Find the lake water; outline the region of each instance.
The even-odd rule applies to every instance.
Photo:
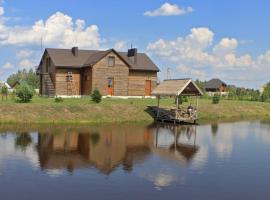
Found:
[[[257,199],[270,199],[270,124],[258,122],[238,122],[196,126],[174,126],[151,125],[146,127],[137,125],[130,125],[95,127],[37,127],[1,127],[0,136],[0,199],[6,200],[13,199],[28,200],[59,199],[68,200],[101,199],[172,199]]]

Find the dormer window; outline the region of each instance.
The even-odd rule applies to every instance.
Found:
[[[108,66],[111,67],[115,66],[115,57],[113,56],[109,56],[108,59]]]

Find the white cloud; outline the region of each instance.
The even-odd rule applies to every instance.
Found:
[[[269,49],[266,53],[265,51],[265,54],[263,54],[259,56],[258,55],[257,62],[260,66],[264,66],[268,65],[269,67],[270,59],[270,51]]]
[[[0,7],[0,16],[4,15],[5,12],[3,7]]]
[[[82,48],[99,48],[101,39],[100,38],[98,26],[94,25],[86,26],[84,20],[79,19],[75,21],[69,16],[64,14],[59,11],[51,16],[45,21],[41,20],[37,21],[30,27],[22,26],[17,27],[17,26],[12,27],[4,25],[4,22],[0,23],[0,45],[39,45],[42,37],[45,46],[62,47],[69,48],[73,46],[78,46]]]
[[[29,58],[33,53],[33,51],[28,49],[24,49],[20,50],[20,51],[16,53],[16,57],[20,59],[27,58]]]
[[[156,56],[167,63],[171,63],[177,71],[188,76],[190,75],[198,78],[205,77],[208,73],[209,78],[213,78],[213,76],[224,77],[228,78],[233,77],[239,78],[244,76],[245,78],[252,79],[256,79],[263,74],[267,74],[267,70],[269,70],[270,64],[270,50],[260,55],[255,59],[248,53],[240,55],[237,51],[238,45],[239,43],[237,39],[233,38],[222,38],[217,44],[213,44],[214,38],[214,32],[207,28],[193,28],[187,36],[183,37],[179,37],[174,40],[168,40],[160,39],[154,42],[148,44],[147,51],[151,54]]]
[[[214,48],[213,50],[215,54],[219,54],[223,55],[229,53],[234,53],[234,52],[236,49],[238,45],[238,41],[236,39],[232,38],[231,39],[229,38],[223,38]]]
[[[28,69],[26,70],[30,69],[33,69],[35,65],[31,60],[27,59],[24,59],[20,61],[19,64],[20,69]]]
[[[207,28],[192,28],[190,34],[184,38],[180,37],[176,38],[176,39],[171,41],[167,41],[163,39],[159,39],[159,40],[148,45],[147,50],[151,53],[153,53],[162,58],[178,65],[192,66],[205,65],[211,62],[214,62],[214,56],[210,55],[206,50],[212,44],[213,40],[214,33]]]
[[[7,62],[1,67],[4,69],[11,69],[15,66],[9,62]]]
[[[125,41],[119,41],[115,43],[114,48],[114,49],[119,51],[123,51],[127,50],[127,42]]]
[[[202,78],[206,78],[207,76],[207,74],[203,71],[197,69],[193,69],[187,66],[183,65],[179,66],[175,69],[179,72],[183,74],[189,75]]]
[[[194,11],[192,7],[182,8],[175,4],[165,3],[161,6],[161,7],[153,11],[147,11],[143,14],[146,16],[154,17],[155,16],[169,16],[184,15]]]

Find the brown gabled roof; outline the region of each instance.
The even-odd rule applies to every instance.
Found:
[[[159,69],[154,63],[147,55],[148,54],[142,53],[137,53],[137,63],[135,64],[131,62],[127,55],[127,52],[119,52],[119,53],[122,57],[124,59],[131,64],[131,69],[136,70],[146,70],[146,69],[150,71],[159,71]]]
[[[54,49],[48,48],[46,50],[55,66],[60,67],[82,67],[90,56],[98,52],[99,51],[91,50],[79,50],[79,52],[78,56],[73,56],[71,49]]]
[[[127,52],[118,52],[113,49],[105,50],[107,51],[95,50],[78,50],[78,55],[76,56],[73,55],[71,49],[58,49],[48,48],[44,51],[47,52],[52,60],[52,61],[56,67],[60,67],[79,68],[87,66],[91,66],[95,64],[109,53],[113,51],[113,52],[121,58],[130,68],[130,70],[154,71],[158,72],[160,70],[159,69],[149,57],[144,53],[138,53],[137,56],[137,62],[135,63],[132,62],[127,55]]]
[[[205,87],[205,89],[219,89],[222,85],[227,86],[227,84],[219,79],[211,79],[210,81],[206,82]]]
[[[157,96],[176,96],[180,95],[189,96],[199,96],[203,95],[203,94],[197,85],[190,79],[173,79],[169,80],[165,80],[161,83],[153,90],[151,94]]]

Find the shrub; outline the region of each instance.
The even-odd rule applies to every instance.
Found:
[[[17,98],[18,96],[19,102],[25,103],[30,102],[34,94],[34,91],[32,87],[25,83],[24,83],[20,85],[16,88],[16,93],[15,91]]]
[[[3,95],[7,95],[8,93],[8,88],[4,85],[1,89],[1,94]]]
[[[54,101],[57,103],[59,103],[63,102],[63,98],[61,97],[56,97]]]
[[[178,101],[180,105],[184,103],[184,102],[188,102],[188,98],[185,96],[179,96],[178,99]]]
[[[260,97],[260,101],[262,102],[266,102],[267,100],[267,96],[263,93]]]
[[[212,98],[212,103],[215,104],[219,104],[220,98],[221,97],[217,94],[215,94]]]
[[[4,96],[7,100],[8,93],[8,89],[5,85],[1,88],[1,92],[0,90],[2,97],[2,101],[4,98]]]
[[[92,100],[96,103],[100,103],[102,99],[102,96],[100,92],[98,91],[100,90],[95,89],[91,95]]]

